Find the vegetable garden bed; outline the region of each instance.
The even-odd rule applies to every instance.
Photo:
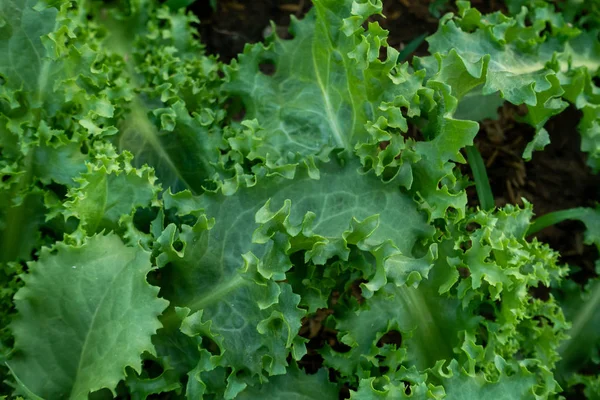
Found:
[[[598,278],[600,238],[600,90],[596,84],[600,62],[600,2],[530,0],[434,2],[361,0],[210,1],[166,0],[88,1],[8,0],[0,6],[0,398],[268,399],[488,399],[600,398],[600,282]]]

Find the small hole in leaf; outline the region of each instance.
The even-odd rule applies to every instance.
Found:
[[[347,384],[345,384],[340,388],[338,400],[339,399],[340,400],[348,399],[351,397],[350,390],[355,391],[358,389],[355,387],[351,387]],[[335,380],[330,379],[330,381],[335,382]]]
[[[169,24],[167,19],[159,19],[158,22],[158,28],[162,30],[163,29],[168,29],[170,24]]]
[[[384,63],[387,59],[387,47],[383,46],[381,46],[379,50],[378,59],[382,62]]]
[[[301,251],[293,252],[290,256],[290,260],[293,266],[294,269],[294,267],[298,267],[302,270],[300,271],[305,271],[306,266],[305,259],[305,252]],[[291,270],[287,272],[294,272]]]
[[[595,75],[592,79],[593,84],[598,87],[600,87],[600,77],[596,76]]]
[[[80,222],[79,219],[73,216],[70,216],[65,222],[65,233],[69,234],[74,232],[78,227]]]
[[[537,315],[533,317],[533,320],[538,322],[537,323],[538,327],[550,326],[550,327],[554,326],[553,322],[548,318],[545,316],[539,315]]]
[[[410,396],[411,394],[411,387],[409,382],[407,381],[403,381],[404,385],[404,388],[405,394]]]
[[[477,344],[478,344],[485,348],[487,346],[488,342],[487,338],[488,332],[486,328],[482,325],[480,325],[478,329]]]
[[[543,301],[548,301],[550,298],[550,288],[546,286],[539,284],[538,287],[531,287],[529,291],[530,295],[537,299],[539,299]]]
[[[408,128],[407,132],[403,133],[404,138],[408,139],[412,139],[417,142],[421,141],[425,141],[425,138],[422,131],[416,124],[408,122]],[[403,115],[405,115],[404,112]]]
[[[547,35],[551,35],[552,31],[552,27],[550,23],[547,21],[544,28],[540,33],[541,38],[542,37]]]
[[[1,180],[3,183],[8,181],[11,177],[11,175],[3,175],[1,179]]]
[[[221,354],[221,350],[218,344],[208,336],[202,336],[202,346],[213,355],[219,355]]]
[[[143,361],[143,372],[147,373],[148,378],[153,379],[158,377],[163,373],[163,369],[161,365],[157,362],[156,361],[147,359]]]
[[[184,246],[182,242],[180,240],[176,240],[173,244],[173,248],[178,252],[182,250]]]
[[[467,224],[466,227],[467,232],[473,232],[476,230],[481,228],[481,225],[478,223],[475,222],[471,222]]]
[[[63,240],[63,234],[62,230],[58,229],[52,229],[52,225],[54,224],[56,220],[62,220],[62,217],[54,217],[56,218],[50,221],[49,220],[49,224],[42,225],[39,230],[42,238],[46,239],[46,238],[56,242]]]
[[[491,321],[495,321],[496,319],[494,306],[488,303],[482,303],[478,308],[478,314],[485,318],[486,320]]]
[[[38,251],[37,249],[33,249],[30,253],[30,257],[31,261],[37,261],[39,260]]]
[[[45,187],[49,189],[57,195],[59,199],[64,200],[66,197],[68,189],[67,186],[63,185],[53,182],[50,183],[50,184]]]
[[[163,276],[163,270],[169,270],[169,268],[173,268],[171,264],[167,263],[166,265],[159,269],[155,269],[149,272],[147,276],[148,283],[154,286],[160,286],[162,282]]]
[[[157,209],[149,208],[141,208],[136,210],[135,215],[134,213],[133,223],[136,229],[146,234],[150,234],[150,226],[152,222],[156,217],[157,213]]]
[[[244,119],[246,114],[246,110],[242,101],[240,98],[233,97],[233,98],[228,99],[225,103],[223,107],[227,112],[228,116],[230,117],[232,121],[236,122],[240,122]]]
[[[309,344],[308,353],[300,360],[298,362],[300,369],[304,370],[307,374],[311,375],[317,373],[323,365],[324,361],[323,357],[313,349],[311,349]]]
[[[334,340],[330,340],[329,344],[332,348],[335,351],[339,353],[346,353],[350,351],[351,347],[337,340],[333,341]]]
[[[470,239],[461,243],[460,248],[464,251],[466,251],[472,248],[472,242]]]
[[[350,290],[350,294],[356,299],[359,304],[362,304],[365,300],[362,294],[362,290],[360,286],[362,283],[366,283],[367,281],[363,279],[359,279],[355,281],[351,284]]]
[[[382,375],[384,375],[388,373],[390,369],[388,366],[380,365],[378,369],[379,369],[379,373]],[[380,355],[379,355],[375,357],[381,362],[383,362],[385,359],[386,358]]]
[[[113,398],[112,394],[109,389],[104,388],[97,391],[91,392],[89,394],[89,399],[93,400],[102,399],[106,399]]]
[[[396,349],[400,347],[402,342],[402,337],[401,333],[396,330],[390,330],[385,334],[381,337],[377,343],[377,347],[382,347],[386,344],[392,344],[396,345]]]
[[[395,178],[398,173],[399,167],[386,167],[383,172],[381,176],[382,181],[386,183],[390,182]]]
[[[243,380],[243,379],[251,377],[252,375],[248,369],[247,371],[246,367],[235,372],[235,376],[240,379]]]
[[[274,75],[276,71],[276,67],[274,62],[270,60],[265,60],[261,62],[260,62],[258,67],[260,72],[265,75],[270,76]]]

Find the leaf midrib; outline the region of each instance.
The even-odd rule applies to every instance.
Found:
[[[445,340],[439,329],[439,324],[434,317],[431,312],[428,305],[419,289],[411,288],[413,287],[404,286],[399,290],[403,303],[407,305],[406,310],[415,319],[417,332],[419,342],[425,345],[420,347],[427,358],[426,362],[432,365],[438,360],[445,358],[453,358],[451,348]],[[433,354],[431,352],[441,348],[445,349],[447,354]],[[431,346],[436,343],[439,346]]]
[[[335,139],[339,146],[350,151],[349,143],[345,140],[338,123],[338,119],[334,113],[328,93],[319,73],[319,68],[316,62],[315,47],[314,41],[311,47],[313,69],[314,67],[315,76],[325,104],[325,108],[331,129]],[[355,120],[354,104],[351,91],[348,92],[353,108],[353,117]],[[332,41],[328,34],[325,35],[330,48],[334,48]],[[326,72],[329,72],[331,60],[330,54],[328,54]],[[322,15],[319,15],[318,21],[322,21],[326,18]],[[346,73],[346,82],[349,89],[350,84],[348,81],[348,76]],[[317,14],[320,14],[318,7],[317,9]],[[316,36],[314,36],[312,40],[316,40]],[[321,27],[322,29],[327,30],[325,28]]]
[[[150,121],[147,116],[146,110],[141,101],[139,95],[135,95],[131,103],[131,109],[128,115],[132,117],[143,125],[140,129],[136,129],[136,133],[140,135],[167,164],[169,168],[185,186],[189,190],[193,193],[197,193],[181,174],[180,170],[174,163],[171,157],[158,140],[158,131]],[[105,47],[111,50],[125,59],[128,54],[127,47],[123,44],[133,41],[126,39],[127,35],[123,32],[122,25],[110,20],[104,22],[111,34],[104,42]],[[125,61],[126,72],[130,79],[131,86],[136,89],[140,89],[140,87],[135,69],[130,60]],[[124,147],[121,144],[130,131],[127,128],[122,134],[119,141],[121,151]],[[129,129],[135,129],[135,127],[129,127]],[[128,122],[126,117],[125,123]]]
[[[73,386],[70,394],[70,398],[78,398],[77,394],[73,394],[77,385],[78,377],[82,371],[82,362],[84,358],[84,354],[86,353],[89,342],[90,334],[94,331],[93,327],[96,323],[98,312],[102,307],[106,299],[108,294],[111,290],[113,285],[116,280],[122,273],[131,263],[132,259],[131,259],[124,263],[122,268],[115,274],[109,285],[106,285],[106,289],[102,296],[98,305],[94,311],[83,345],[81,349],[80,356],[78,364],[73,382]],[[115,258],[115,255],[111,255],[107,258]],[[106,258],[102,258],[102,260],[106,260]],[[88,394],[85,392],[84,396]]]
[[[134,127],[130,127],[124,131],[119,142],[122,143],[124,139],[128,134],[130,129],[135,129],[136,133],[138,134],[157,152],[161,159],[165,161],[169,167],[175,174],[185,185],[187,189],[194,193],[196,192],[188,183],[174,163],[171,157],[157,139],[158,133],[156,129],[148,119],[143,106],[137,98],[133,100],[130,115],[132,115],[135,120],[140,122],[140,126],[135,128]],[[125,148],[121,144],[120,148]]]
[[[225,283],[218,285],[206,296],[196,299],[191,304],[187,305],[192,311],[196,311],[204,309],[211,304],[225,297],[224,296],[249,282],[240,275],[236,275],[234,278]]]

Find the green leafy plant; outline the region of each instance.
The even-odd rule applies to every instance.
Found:
[[[573,268],[560,262],[559,253],[530,235],[565,219],[580,219],[586,226],[585,242],[600,249],[600,211],[589,208],[566,210],[533,219],[534,205],[495,207],[484,164],[473,142],[481,120],[495,116],[503,101],[528,109],[522,119],[536,130],[522,157],[528,159],[550,142],[544,124],[570,104],[583,112],[579,130],[590,168],[600,169],[597,72],[600,65],[596,5],[573,4],[564,14],[548,1],[507,1],[509,15],[498,12],[486,15],[459,0],[454,13],[441,17],[438,31],[427,39],[430,55],[410,60],[387,44],[387,32],[372,18],[383,13],[380,0],[314,0],[313,9],[301,20],[292,17],[289,40],[272,35],[263,43],[250,45],[229,65],[207,54],[195,30],[198,19],[184,10],[191,2],[134,0],[120,2],[9,0],[0,3],[0,249],[0,395],[30,398],[171,398],[208,399],[303,398],[544,399],[583,393],[589,398],[599,397],[600,283],[594,277],[581,284],[571,279]],[[313,324],[334,334],[316,347],[302,331]],[[476,185],[481,208],[468,207],[467,187]],[[302,361],[316,355],[323,361],[312,371]],[[468,161],[474,180],[461,172]],[[439,12],[445,6],[438,0],[431,8]],[[535,288],[547,290],[547,296],[535,296]]]

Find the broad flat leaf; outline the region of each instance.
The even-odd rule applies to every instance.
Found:
[[[349,2],[336,2],[328,0],[315,1],[315,7],[301,22],[293,18],[291,29],[294,39],[287,41],[274,36],[271,44],[266,47],[262,45],[248,46],[240,57],[240,65],[231,71],[233,79],[226,87],[232,94],[241,96],[245,105],[247,118],[257,118],[259,122],[269,133],[268,142],[283,146],[291,153],[315,154],[324,146],[328,146],[351,149],[360,135],[366,135],[363,126],[374,114],[373,108],[381,94],[374,92],[368,101],[367,83],[372,72],[358,68],[355,60],[350,59],[349,55],[356,47],[359,38],[353,35],[347,38],[341,30],[342,18],[350,15]],[[272,76],[264,75],[258,68],[263,63],[275,64],[275,72]]]
[[[466,204],[466,197],[451,170],[453,165],[449,160],[464,162],[459,152],[462,147],[472,144],[478,126],[470,121],[461,121],[451,118],[457,103],[451,101],[450,88],[423,87],[423,74],[408,74],[407,65],[396,66],[397,51],[387,46],[387,32],[376,23],[368,23],[367,29],[362,27],[369,17],[381,12],[382,2],[362,2],[319,0],[314,2],[314,8],[301,22],[292,18],[291,30],[293,39],[287,41],[273,35],[268,45],[259,44],[247,46],[239,61],[227,69],[231,81],[224,86],[230,94],[242,98],[247,118],[255,119],[263,129],[245,140],[250,160],[260,159],[269,168],[297,163],[311,156],[319,156],[337,147],[348,151],[356,150],[366,170],[373,169],[386,180],[396,179],[409,190],[415,182],[414,192],[424,199],[433,219],[442,217],[449,207],[462,213]],[[427,141],[416,143],[402,135],[408,128],[407,118],[420,115],[436,119],[428,125]],[[265,64],[274,65],[275,72],[271,75],[260,72]],[[387,58],[380,60],[379,55],[385,51]],[[443,96],[438,107],[435,99]],[[436,93],[445,90],[449,93]]]
[[[44,221],[44,207],[41,193],[29,193],[22,199],[22,203],[16,206],[10,203],[4,205],[4,200],[0,200],[0,263],[12,261],[29,261],[31,258],[32,251],[40,245],[40,234],[39,230]]]
[[[39,260],[30,264],[30,273],[24,276],[25,286],[15,296],[18,316],[13,325],[16,352],[10,364],[16,375],[32,392],[44,398],[87,399],[89,393],[104,388],[113,390],[124,375],[125,367],[129,366],[141,372],[141,352],[155,353],[150,338],[160,326],[157,316],[167,307],[167,301],[157,298],[158,289],[147,284],[146,275],[150,270],[149,254],[140,248],[126,247],[116,235],[90,237],[81,247],[72,247],[58,242],[54,251],[44,248]]]
[[[465,95],[459,103],[456,111],[454,115],[457,119],[480,121],[487,119],[498,120],[498,109],[503,105],[504,101],[499,94],[495,94],[485,96],[475,89]]]
[[[550,88],[547,77],[556,73],[544,65],[551,60],[554,51],[560,51],[561,47],[552,41],[542,45],[536,53],[518,51],[515,45],[508,44],[502,45],[495,40],[487,30],[480,30],[470,33],[461,30],[452,19],[444,23],[436,33],[427,39],[430,45],[431,53],[446,53],[452,49],[468,64],[480,63],[486,59],[487,69],[483,71],[485,82],[482,90],[485,95],[500,91],[504,98],[514,104],[527,104],[532,106],[537,104],[536,93],[541,92]]]
[[[22,88],[31,91],[44,89],[48,62],[45,48],[41,38],[55,30],[55,20],[58,13],[58,9],[52,8],[38,9],[33,7],[38,4],[38,0],[5,0],[0,5],[0,20],[5,21],[4,25],[0,27],[0,52],[3,56],[0,60],[0,76],[7,80],[7,84],[14,90]]]
[[[380,1],[363,5],[347,1],[316,0],[313,8],[301,22],[292,17],[290,30],[294,38],[288,41],[272,35],[267,46],[261,44],[247,46],[243,54],[239,56],[239,64],[233,64],[228,70],[232,80],[224,86],[228,92],[243,99],[247,118],[255,118],[265,131],[261,137],[262,144],[276,153],[280,163],[294,162],[296,155],[305,156],[319,153],[326,148],[340,148],[351,151],[356,144],[369,141],[372,135],[364,128],[367,122],[376,120],[379,113],[378,107],[401,95],[407,95],[409,101],[416,94],[403,85],[395,84],[391,75],[398,56],[397,50],[387,47],[387,32],[375,23],[369,23],[367,31],[360,26],[370,15],[380,13],[382,8]],[[399,109],[393,111],[397,119],[389,124],[407,131],[406,122]],[[264,64],[274,65],[275,72],[270,76],[260,71]],[[380,50],[388,50],[385,62],[378,60]]]
[[[341,239],[344,232],[349,230],[353,217],[363,219],[379,213],[381,223],[369,238],[375,244],[389,239],[405,254],[410,256],[415,243],[431,234],[423,215],[417,211],[415,202],[393,185],[383,185],[375,176],[357,175],[358,164],[353,163],[342,168],[334,162],[320,167],[320,180],[311,179],[306,173],[299,174],[292,180],[276,177],[259,181],[256,186],[239,191],[234,197],[204,193],[200,203],[209,218],[214,218],[214,226],[207,230],[206,222],[198,223],[193,227],[184,225],[178,234],[174,225],[168,226],[159,239],[163,253],[157,260],[169,263],[161,269],[163,294],[176,305],[202,311],[201,320],[211,326],[201,330],[219,344],[226,364],[237,370],[246,369],[257,375],[264,367],[270,374],[283,372],[287,350],[297,333],[294,329],[287,332],[288,327],[298,327],[303,313],[295,308],[300,298],[292,293],[288,284],[266,279],[272,271],[285,272],[291,265],[284,244],[277,239],[283,234],[272,231],[274,242],[252,243],[253,234],[258,227],[254,218],[270,198],[271,209],[285,208],[285,200],[291,200],[290,214],[282,214],[291,226],[301,226],[308,211],[315,214],[311,227],[313,234],[324,238]],[[269,328],[279,326],[284,329],[285,335]],[[180,251],[173,247],[178,240],[182,244]],[[264,358],[278,357],[266,365]],[[178,194],[172,201],[167,194],[164,202],[176,201]],[[269,254],[281,254],[280,258],[269,258]]]

